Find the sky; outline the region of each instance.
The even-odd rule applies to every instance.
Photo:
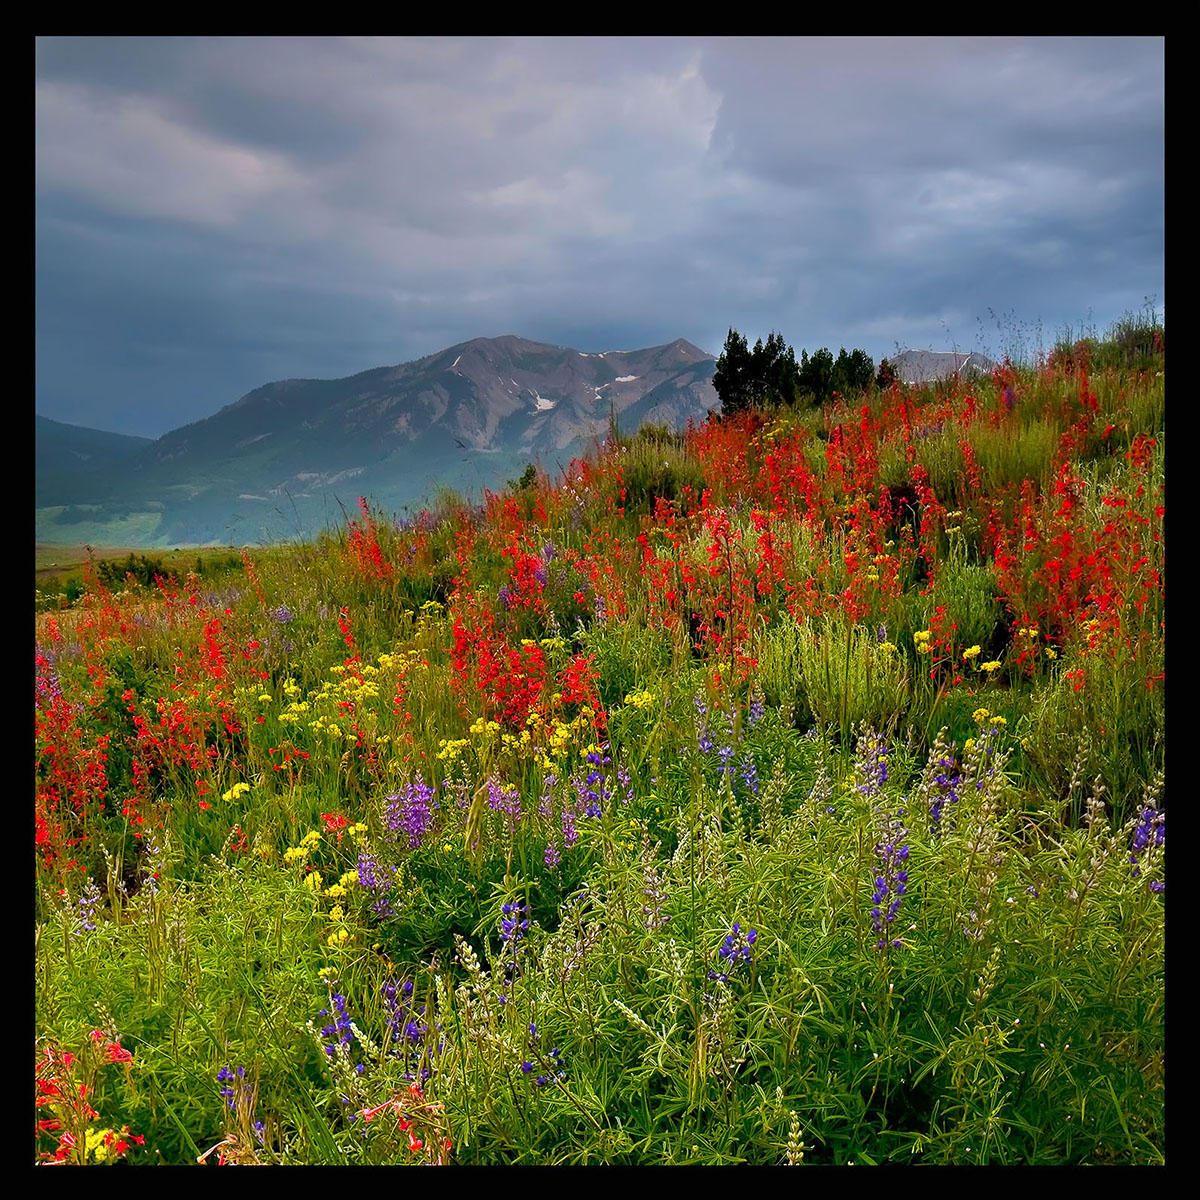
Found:
[[[718,356],[731,327],[753,341],[777,330],[796,351],[863,347],[875,360],[903,349],[969,350],[1028,359],[1069,331],[1104,334],[1114,320],[1149,303],[1164,320],[1165,63],[1163,38],[45,38],[35,41],[35,411],[58,421],[152,438],[212,414],[256,387],[283,378],[334,378],[419,358],[475,337],[513,334],[586,352],[649,347],[684,338]]]

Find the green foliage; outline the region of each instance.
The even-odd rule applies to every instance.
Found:
[[[992,570],[979,564],[950,560],[938,574],[929,599],[930,618],[939,606],[944,610],[943,627],[953,631],[954,646],[960,651],[979,646],[983,660],[993,657],[993,651],[999,652],[1007,639],[1007,630],[1002,623],[1004,614],[997,597],[998,585]]]
[[[1099,643],[1074,657],[1071,670],[1062,669],[1038,693],[1023,727],[1023,748],[1047,793],[1062,802],[1068,815],[1079,813],[1081,784],[1096,778],[1103,781],[1114,810],[1121,818],[1133,812],[1144,791],[1165,768],[1165,749],[1161,737],[1165,719],[1165,700],[1161,681],[1164,670],[1163,645],[1148,638],[1132,646]]]
[[[831,351],[823,347],[809,356],[806,350],[802,350],[798,379],[799,392],[818,404],[826,404],[836,392],[843,395],[856,395],[870,389],[876,378],[873,361],[865,351],[858,349],[848,352],[843,346],[835,359]]]
[[[1049,366],[946,387],[864,397],[865,415],[814,408],[677,435],[648,428],[578,465],[562,489],[532,476],[479,510],[452,499],[401,524],[363,511],[352,528],[302,545],[220,553],[195,596],[89,589],[74,610],[38,617],[35,1025],[39,1047],[125,1046],[132,1059],[99,1065],[90,1133],[127,1126],[147,1141],[129,1161],[307,1164],[1162,1164],[1164,1155],[1164,627],[1161,540],[1164,396],[1160,354],[1151,371]],[[719,651],[689,637],[690,600],[720,580]],[[530,663],[538,703],[513,707]],[[904,510],[899,520],[878,516],[884,487]]]
[[[831,351],[824,347],[815,351],[811,357],[803,349],[801,356],[799,385],[802,393],[811,398],[812,402],[823,405],[831,398],[835,387],[835,361]]]
[[[695,495],[703,490],[704,477],[695,460],[671,437],[660,439],[653,431],[648,437],[640,435],[633,442],[623,461],[622,480],[625,492],[623,508],[628,515],[653,513],[657,499],[675,501],[690,487]]]
[[[910,689],[907,668],[894,643],[881,642],[875,631],[831,617],[819,625],[808,621],[797,630],[797,647],[805,700],[819,723],[840,733],[842,744],[848,743],[850,730],[864,723],[878,729],[894,730],[908,706]]]
[[[760,337],[752,350],[748,350],[746,338],[730,328],[722,354],[718,359],[713,380],[722,404],[722,415],[729,416],[754,408],[765,408],[794,403],[798,392],[800,377],[792,348],[784,343],[781,334],[772,331],[764,345]]]
[[[844,394],[852,395],[866,391],[871,387],[875,377],[875,368],[872,360],[866,352],[857,348],[848,353],[843,346],[840,350],[834,365],[833,376],[836,390]]]

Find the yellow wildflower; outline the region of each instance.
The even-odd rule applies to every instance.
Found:
[[[973,659],[981,653],[981,647],[978,645],[974,645],[963,652],[962,658],[968,661]]]
[[[989,673],[996,671],[1002,666],[1001,662],[997,660],[990,661],[980,664],[979,670]]]

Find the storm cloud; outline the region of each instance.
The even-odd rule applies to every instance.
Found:
[[[1031,354],[1068,328],[1103,330],[1122,313],[1164,300],[1164,41],[1160,38],[410,38],[39,38],[36,43],[36,411],[58,420],[151,437],[203,417],[267,381],[292,377],[330,378],[419,357],[472,337],[510,333],[589,351],[639,348],[684,337],[717,355],[731,326],[754,338],[778,329],[795,348],[862,346],[877,359],[902,347]]]

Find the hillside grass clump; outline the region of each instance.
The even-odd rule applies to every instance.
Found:
[[[1135,325],[980,379],[835,397],[828,406],[741,413],[679,434],[657,428],[612,438],[553,478],[536,468],[476,506],[449,495],[400,522],[364,500],[343,526],[307,543],[162,560],[114,557],[38,607],[35,652],[35,1155],[43,1163],[410,1164],[1156,1164],[1164,1162],[1165,724],[1163,337]]]

